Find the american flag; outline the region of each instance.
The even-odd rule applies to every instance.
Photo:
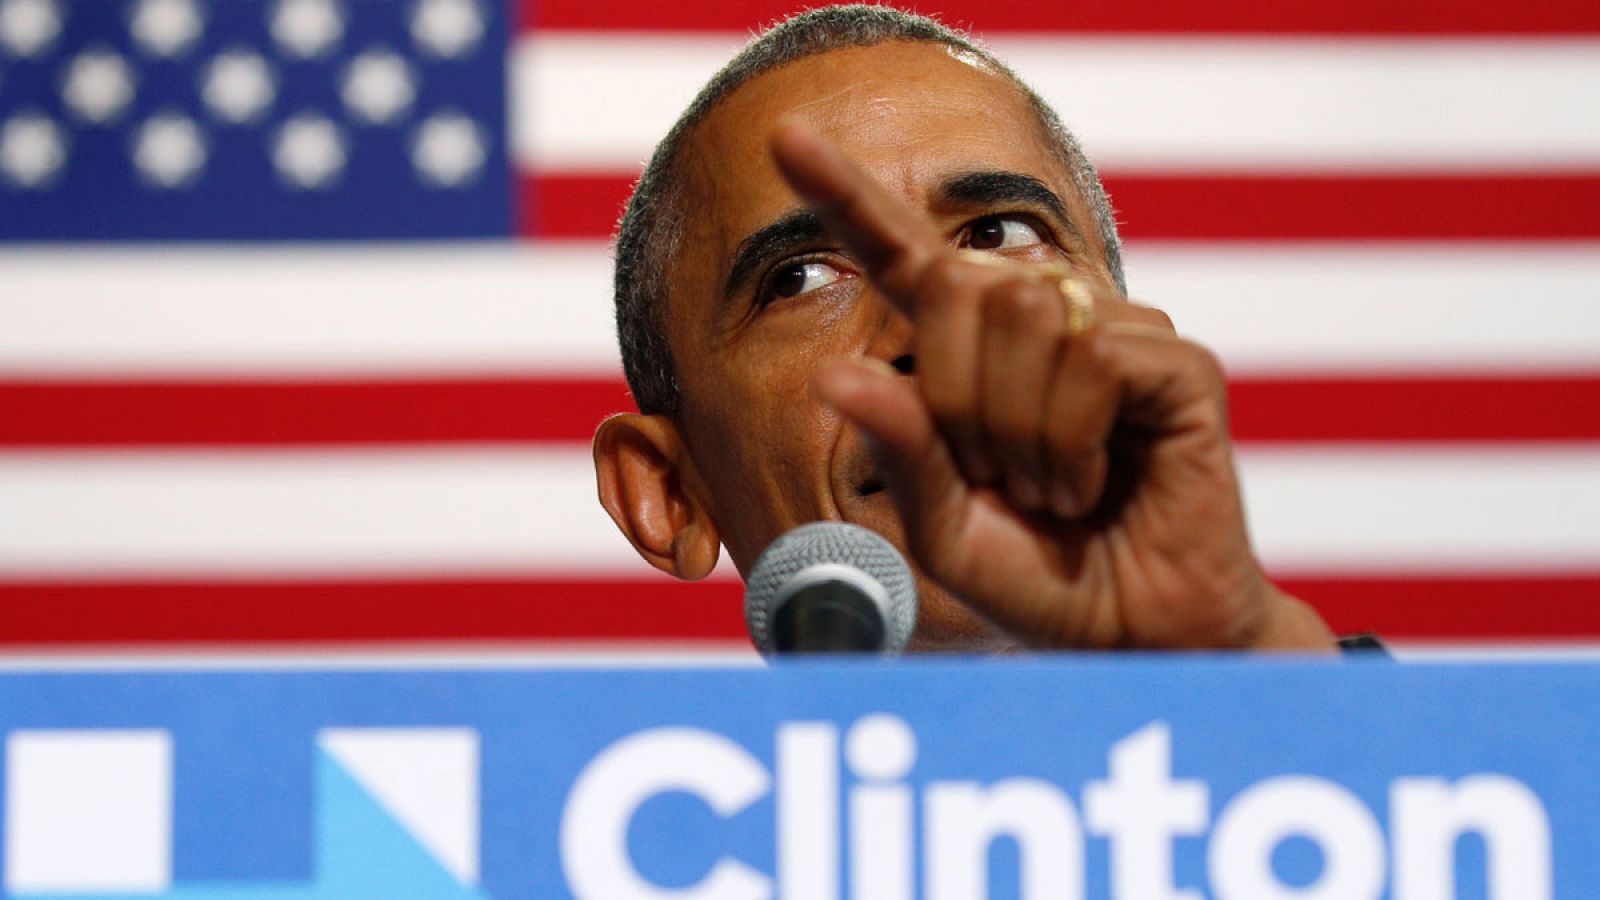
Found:
[[[629,407],[610,324],[608,234],[641,162],[694,92],[759,26],[797,10],[788,3],[412,0],[0,0],[0,641],[9,651],[69,648],[502,646],[551,652],[744,652],[740,585],[726,565],[705,584],[677,584],[639,562],[596,504],[587,440],[604,414]],[[1344,630],[1373,629],[1411,648],[1600,648],[1600,5],[1590,0],[1353,3],[1348,0],[1134,0],[1007,4],[916,0],[910,5],[972,29],[1059,109],[1101,167],[1124,226],[1131,291],[1220,352],[1231,373],[1233,413],[1255,546],[1273,574]]]

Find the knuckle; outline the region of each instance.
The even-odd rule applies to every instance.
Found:
[[[983,301],[983,316],[987,324],[1010,329],[1040,329],[1050,326],[1054,299],[1051,295],[1041,290],[1039,285],[1024,282],[1010,281],[993,287],[985,293]]]
[[[1116,370],[1120,357],[1115,336],[1101,329],[1091,329],[1078,337],[1072,351],[1081,354],[1082,358],[1089,368],[1101,371]]]
[[[1186,348],[1187,366],[1194,377],[1219,384],[1225,382],[1225,372],[1220,358],[1210,349],[1200,344],[1185,340],[1182,345]]]
[[[1175,331],[1175,326],[1169,314],[1157,307],[1135,304],[1131,304],[1132,308],[1144,323],[1169,331]]]

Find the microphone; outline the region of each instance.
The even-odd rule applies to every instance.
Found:
[[[894,655],[904,650],[911,638],[917,615],[917,593],[909,566],[889,541],[864,527],[838,522],[813,522],[793,529],[771,544],[756,561],[746,585],[745,609],[748,629],[755,645],[764,655],[821,652],[849,652]]]

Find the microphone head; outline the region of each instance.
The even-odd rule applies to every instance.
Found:
[[[917,597],[912,571],[895,547],[879,534],[863,527],[839,522],[827,521],[805,524],[786,533],[768,547],[756,561],[746,585],[745,609],[748,629],[755,646],[766,655],[790,649],[856,649],[897,655],[909,644],[917,617]],[[881,633],[876,631],[869,646],[782,647],[780,621],[788,601],[815,591],[819,586],[865,599],[881,620]]]

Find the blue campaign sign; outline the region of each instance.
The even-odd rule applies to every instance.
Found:
[[[0,730],[4,730],[3,865],[7,896],[38,898],[512,898],[876,900],[982,898],[1513,898],[1600,897],[1600,782],[1588,757],[1600,740],[1600,667],[1579,665],[1412,665],[1174,658],[795,664],[770,669],[156,672],[14,673],[0,676]]]

